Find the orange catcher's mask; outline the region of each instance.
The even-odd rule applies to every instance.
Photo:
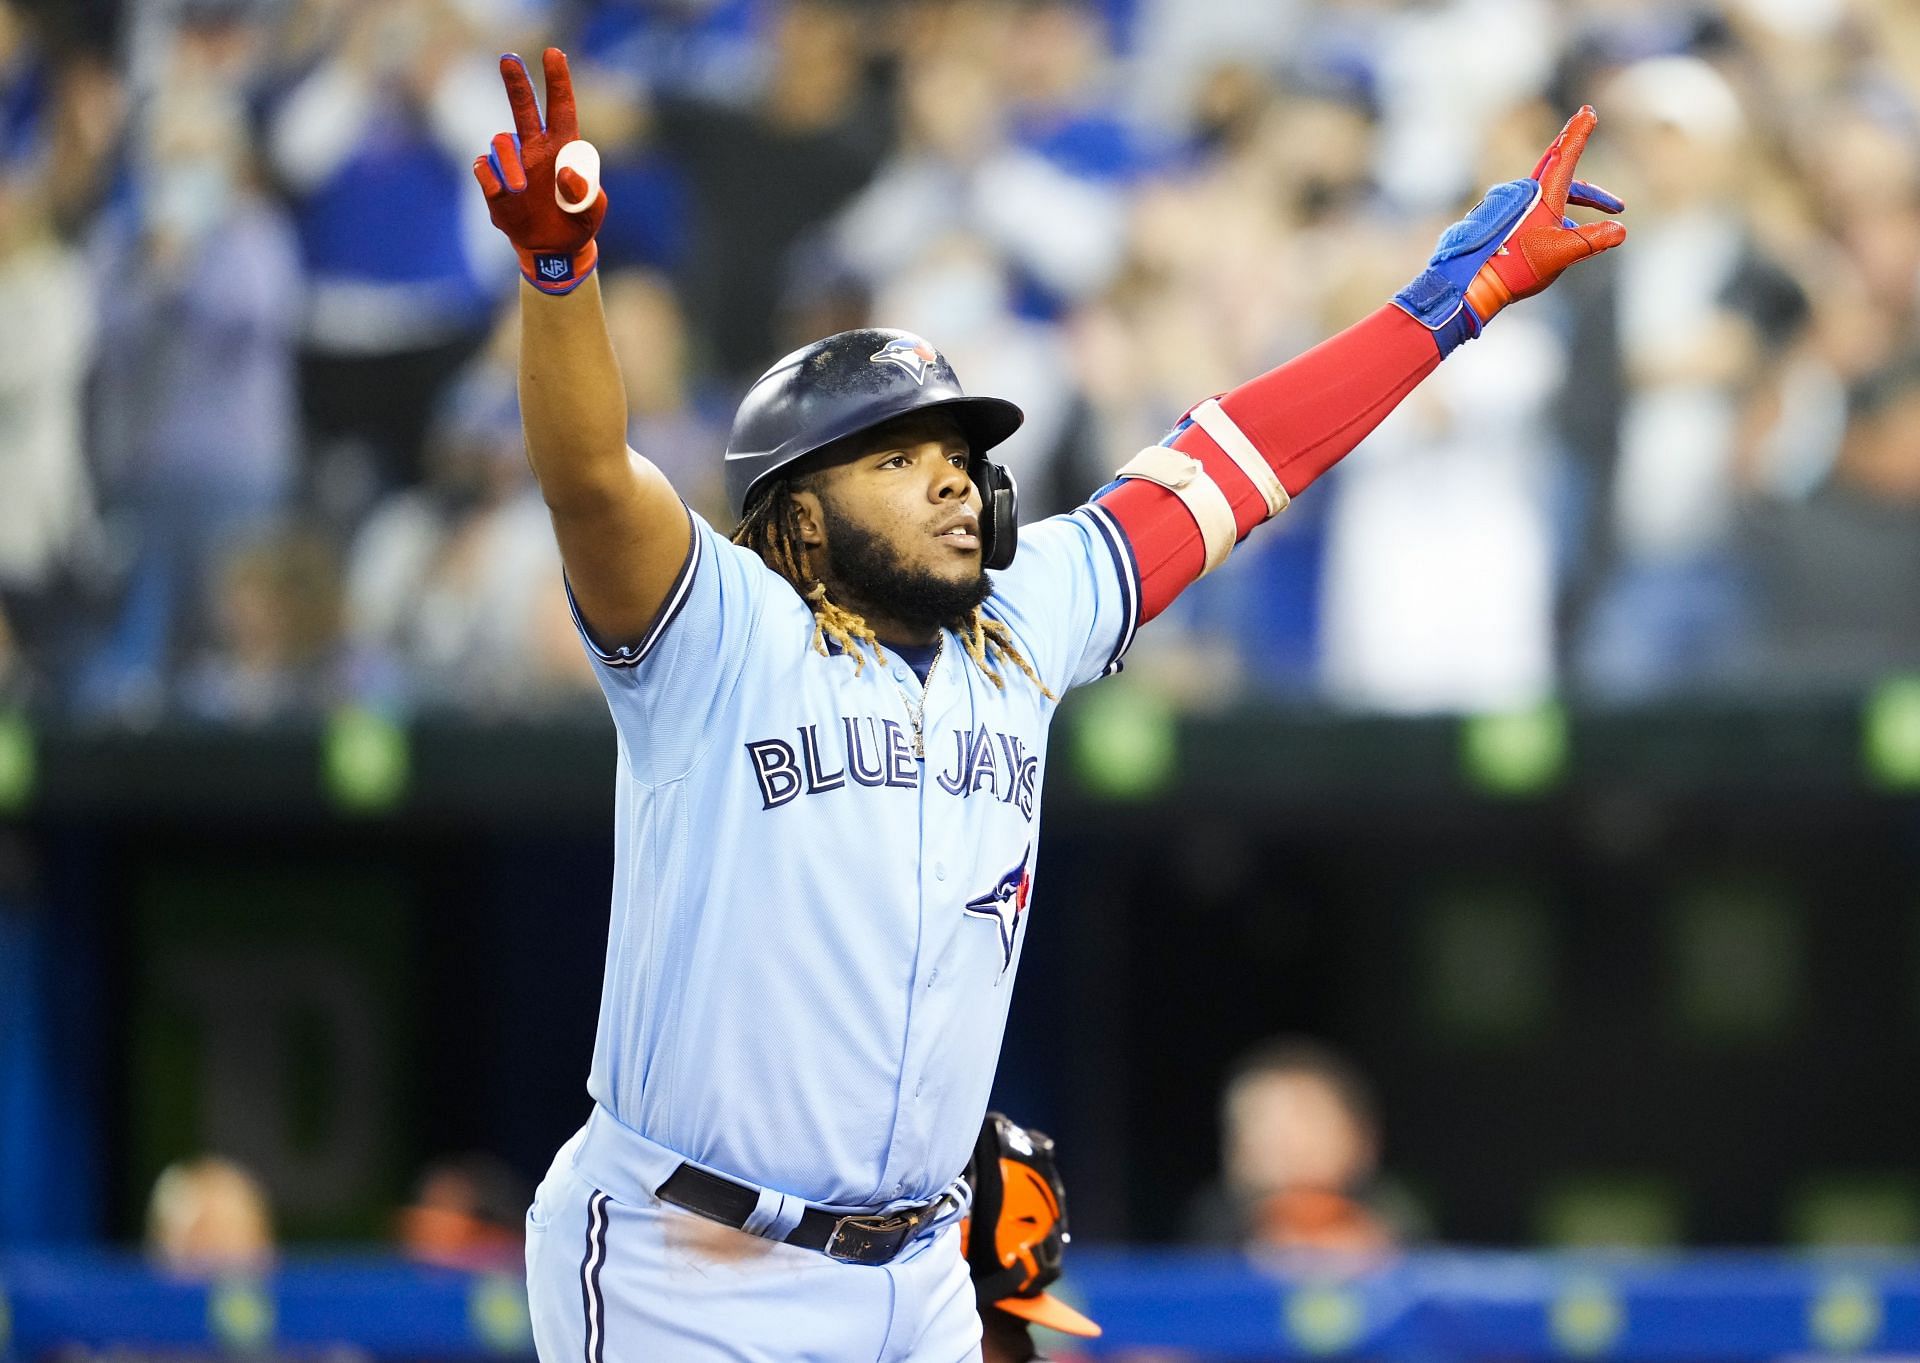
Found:
[[[988,1112],[966,1175],[974,1191],[970,1214],[961,1224],[961,1242],[981,1307],[991,1306],[1046,1328],[1084,1337],[1101,1335],[1100,1326],[1044,1289],[1060,1278],[1063,1247],[1070,1240],[1063,1185],[1054,1160],[1054,1141],[1043,1133],[1019,1127],[1001,1113]],[[991,1227],[992,1234],[975,1234],[979,1227]]]

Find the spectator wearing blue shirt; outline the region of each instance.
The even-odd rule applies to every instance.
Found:
[[[491,137],[498,80],[451,0],[346,0],[339,39],[315,67],[277,102],[267,130],[274,169],[291,192],[309,288],[304,331],[303,404],[318,463],[321,496],[337,514],[382,488],[416,482],[425,432],[440,391],[485,337],[493,297],[514,275],[469,192],[471,152]]]
[[[629,74],[663,97],[692,99],[719,104],[746,105],[757,92],[766,62],[765,38],[775,5],[769,0],[600,0],[587,6],[571,51],[578,63],[616,68]]]
[[[619,212],[609,214],[597,236],[602,266],[608,270],[636,268],[672,273],[684,265],[689,247],[691,202],[686,175],[657,143],[656,119],[644,85],[627,71],[575,62],[572,70],[582,125],[594,129],[593,141],[602,158],[601,183],[612,203],[620,204]]]
[[[300,300],[298,252],[285,214],[253,183],[242,112],[231,98],[196,83],[184,83],[159,93],[141,121],[136,189],[128,211],[105,221],[91,257],[111,286],[101,293],[95,391],[95,450],[114,512],[136,551],[135,572],[123,615],[94,672],[95,699],[112,706],[151,693],[204,623],[194,618],[216,556],[280,516],[295,486],[297,436],[294,359]]]
[[[1113,66],[1107,23],[1100,8],[1089,0],[1028,0],[1017,20],[1007,54],[1010,89],[1015,92],[1011,133],[1015,142],[1043,156],[1057,168],[1084,180],[1121,184],[1130,183],[1166,159],[1164,153],[1136,123],[1124,116],[1112,91]]]

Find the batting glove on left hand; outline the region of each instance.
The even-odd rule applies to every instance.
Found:
[[[1571,264],[1619,245],[1626,239],[1626,227],[1614,221],[1579,225],[1565,215],[1569,204],[1617,214],[1626,206],[1619,198],[1596,186],[1573,179],[1575,167],[1599,118],[1589,105],[1572,118],[1542,156],[1531,177],[1494,186],[1466,217],[1443,234],[1427,269],[1393,301],[1432,331],[1443,355],[1480,333],[1486,322],[1509,302],[1541,292]]]
[[[473,171],[487,199],[491,219],[517,249],[524,276],[537,288],[554,295],[570,292],[596,267],[598,252],[594,239],[608,207],[604,191],[574,168],[556,168],[556,160],[569,145],[578,143],[598,165],[590,145],[579,141],[573,90],[566,58],[558,48],[546,48],[543,59],[548,108],[544,125],[527,68],[518,54],[503,55],[499,65],[513,113],[516,131],[494,136],[489,154],[475,159]]]

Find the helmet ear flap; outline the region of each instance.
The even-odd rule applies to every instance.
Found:
[[[1011,566],[1017,546],[1017,486],[1011,472],[1005,466],[978,456],[972,462],[970,474],[982,497],[981,524],[982,560],[984,569],[997,570]]]

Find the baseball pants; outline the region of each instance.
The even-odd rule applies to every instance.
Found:
[[[572,1165],[577,1138],[560,1149],[527,1216],[526,1258],[533,1333],[540,1363],[975,1363],[980,1357],[981,1327],[955,1221],[912,1242],[888,1265],[855,1265],[710,1221],[650,1197],[644,1206],[618,1200],[591,1186]]]

